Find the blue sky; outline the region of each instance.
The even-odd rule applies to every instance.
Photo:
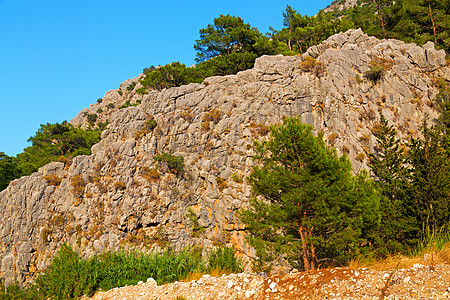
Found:
[[[229,14],[239,16],[264,33],[269,31],[269,25],[278,30],[282,28],[282,13],[288,4],[302,14],[313,15],[333,1],[238,1],[234,0],[220,1],[151,1],[130,0],[126,1],[104,0],[77,1],[61,0],[0,0],[0,151],[14,156],[28,146],[27,139],[35,133],[41,124],[68,121],[80,111],[102,97],[106,91],[117,88],[120,83],[141,73],[143,68],[152,65],[163,65],[177,60],[189,66],[194,64],[195,53],[193,46],[201,28],[205,27],[221,14]]]

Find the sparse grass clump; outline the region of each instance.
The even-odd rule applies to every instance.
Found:
[[[302,71],[311,73],[318,77],[322,76],[325,72],[326,69],[324,64],[311,57],[307,56],[305,57],[304,57],[300,65],[300,68]]]
[[[47,175],[43,177],[48,183],[49,185],[58,186],[59,186],[62,180],[61,178],[56,175]]]

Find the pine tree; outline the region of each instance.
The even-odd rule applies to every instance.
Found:
[[[375,132],[377,139],[377,152],[370,155],[370,161],[369,165],[374,173],[376,181],[381,190],[384,197],[381,200],[382,226],[373,232],[372,239],[377,251],[381,255],[386,255],[390,253],[405,252],[408,242],[412,242],[412,240],[418,230],[410,203],[408,193],[410,188],[408,179],[410,170],[405,167],[407,161],[400,141],[396,136],[396,129],[390,124],[381,113],[379,123]]]
[[[259,166],[255,167],[248,179],[256,196],[250,202],[251,208],[242,210],[240,216],[250,234],[248,241],[256,248],[258,258],[269,261],[282,253],[293,263],[306,270],[313,270],[320,264],[340,264],[360,252],[366,232],[370,232],[376,227],[379,220],[379,203],[380,197],[371,180],[367,180],[367,174],[360,174],[354,178],[351,173],[351,164],[346,156],[338,157],[335,150],[329,149],[322,140],[323,135],[313,136],[311,127],[303,124],[298,118],[286,118],[281,126],[272,127],[269,141],[255,143],[256,157]]]

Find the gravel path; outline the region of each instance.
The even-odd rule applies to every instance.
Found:
[[[120,300],[143,299],[178,300],[225,299],[284,299],[288,300],[299,299],[450,299],[450,265],[427,266],[416,264],[411,268],[382,271],[377,271],[365,268],[358,269],[340,268],[329,269],[307,272],[297,272],[279,276],[264,277],[258,275],[245,273],[225,275],[218,277],[212,277],[205,275],[199,280],[188,282],[177,282],[160,286],[152,279],[134,286],[128,286],[97,293],[91,298],[83,299],[101,300]]]

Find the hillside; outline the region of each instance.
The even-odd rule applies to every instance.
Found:
[[[15,281],[25,283],[46,266],[64,241],[85,255],[117,249],[125,244],[158,249],[169,247],[177,251],[189,246],[200,245],[207,249],[218,243],[233,244],[242,256],[254,256],[253,250],[244,243],[244,225],[236,218],[236,212],[248,202],[252,190],[244,181],[253,166],[253,140],[265,137],[269,125],[279,123],[285,117],[301,115],[302,121],[323,132],[328,145],[335,147],[340,155],[347,152],[355,172],[367,167],[368,155],[374,151],[375,140],[373,125],[379,121],[380,112],[397,128],[401,139],[417,136],[422,119],[433,120],[437,115],[433,101],[438,92],[437,77],[450,82],[450,68],[446,64],[444,50],[436,51],[431,41],[421,47],[396,40],[380,40],[366,35],[358,29],[332,36],[322,43],[312,47],[302,56],[263,56],[257,59],[254,68],[234,75],[209,77],[200,84],[192,84],[139,95],[126,88],[140,77],[124,82],[120,88],[122,95],[116,91],[108,91],[100,103],[95,103],[70,121],[75,125],[87,124],[86,116],[103,108],[98,119],[110,122],[99,143],[92,147],[92,155],[75,157],[72,162],[56,162],[46,165],[31,175],[13,181],[0,194],[0,275],[8,283]],[[163,153],[183,157],[185,172],[175,172],[169,163],[157,168],[154,157]],[[363,75],[375,64],[382,65],[386,72],[379,80],[370,80]],[[141,104],[121,109],[116,107],[131,99],[131,104],[141,99]],[[114,103],[114,109],[104,109],[108,103]]]

